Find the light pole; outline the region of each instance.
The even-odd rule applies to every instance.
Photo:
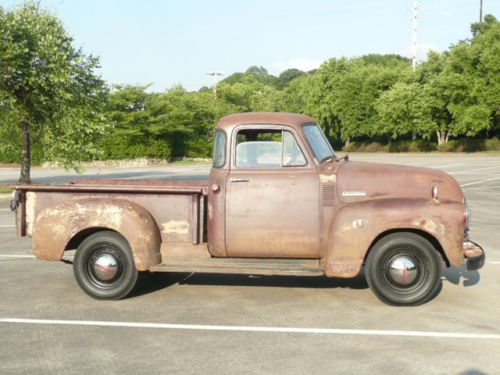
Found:
[[[218,77],[224,76],[224,73],[215,71],[211,72],[207,72],[206,74],[213,77],[213,84],[214,100],[218,99],[217,98],[217,89]]]
[[[415,70],[417,66],[418,53],[417,40],[418,15],[418,2],[417,0],[413,0],[413,20],[412,41],[412,66],[413,70]]]
[[[480,0],[480,17],[479,22],[483,22],[483,0]]]

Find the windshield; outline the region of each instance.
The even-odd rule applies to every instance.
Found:
[[[313,150],[316,158],[320,163],[330,158],[334,157],[335,154],[332,148],[321,129],[317,124],[310,124],[303,127],[304,134],[305,134],[309,144]]]

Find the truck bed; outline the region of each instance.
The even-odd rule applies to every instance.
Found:
[[[107,202],[129,202],[146,210],[157,224],[161,236],[162,246],[162,257],[183,255],[189,257],[202,258],[209,257],[206,245],[207,233],[206,209],[207,185],[207,180],[150,180],[100,179],[76,179],[65,185],[50,185],[36,184],[15,186],[19,193],[19,208],[16,215],[18,236],[32,236],[35,223],[40,215],[43,215],[45,210],[58,210],[59,214],[74,208],[75,201],[82,210],[93,202],[99,201],[105,207]],[[67,215],[83,215],[82,218],[89,215],[76,212]],[[119,216],[110,214],[110,220]],[[100,218],[106,217],[106,213],[101,213]],[[106,221],[102,224],[106,228]],[[49,243],[43,246],[50,247]],[[54,221],[54,225],[60,224]]]

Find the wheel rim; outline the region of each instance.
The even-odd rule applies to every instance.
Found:
[[[404,255],[400,255],[393,258],[389,263],[389,275],[392,281],[399,285],[406,286],[410,285],[417,278],[418,272],[417,268],[416,263],[413,259],[408,256]]]
[[[399,248],[394,250],[383,262],[382,275],[388,286],[396,292],[403,294],[409,294],[414,292],[420,288],[425,282],[428,275],[428,270],[423,259],[410,249],[405,248],[403,249]]]
[[[100,288],[111,288],[118,284],[123,274],[124,267],[121,253],[116,248],[106,245],[97,248],[90,256],[87,263],[86,272],[90,281],[96,286]]]

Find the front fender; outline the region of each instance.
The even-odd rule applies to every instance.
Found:
[[[336,213],[330,226],[326,252],[321,261],[326,275],[333,277],[354,277],[359,273],[366,255],[375,239],[385,232],[392,230],[416,230],[426,232],[435,238],[439,242],[451,264],[455,266],[460,266],[463,260],[464,220],[463,212],[464,212],[463,204],[452,202],[438,203],[431,200],[415,199],[381,199],[367,201],[355,202],[341,206]]]
[[[152,266],[161,263],[160,247],[161,243],[161,236],[155,220],[147,210],[138,204],[125,200],[96,198],[92,199],[85,199],[69,200],[63,204],[46,208],[38,215],[33,228],[33,247],[35,255],[40,259],[51,260],[60,260],[69,241],[80,232],[93,228],[100,228],[113,230],[121,234],[129,243],[132,249],[136,267],[140,271],[148,269]]]

